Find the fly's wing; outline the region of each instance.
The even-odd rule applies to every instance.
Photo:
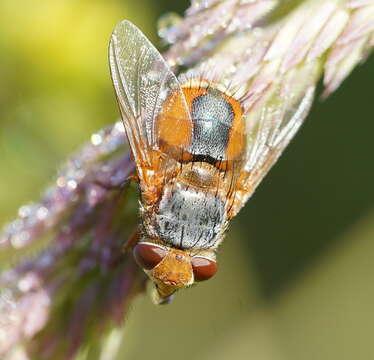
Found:
[[[315,87],[314,84],[314,77],[307,74],[309,78],[301,87],[296,84],[300,82],[300,78],[295,74],[294,78],[285,79],[281,84],[274,85],[267,93],[263,101],[252,110],[248,111],[245,116],[246,124],[246,151],[236,194],[236,204],[233,209],[232,217],[237,213],[253,193],[255,189],[287,146],[302,124],[310,109],[313,100]]]
[[[156,168],[155,162],[151,159],[153,152],[159,150],[158,136],[155,124],[158,115],[163,107],[165,100],[169,97],[168,106],[172,106],[170,99],[178,99],[178,117],[174,119],[172,124],[174,129],[178,129],[178,118],[184,119],[190,121],[189,112],[179,82],[161,55],[140,30],[130,22],[125,20],[116,26],[111,37],[109,55],[111,74],[127,137],[136,163],[139,177],[143,180],[141,169],[148,168],[156,172],[161,170]]]

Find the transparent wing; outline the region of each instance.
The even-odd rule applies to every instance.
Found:
[[[283,84],[274,87],[267,95],[263,102],[252,111],[249,111],[246,117],[247,148],[239,185],[240,190],[237,193],[236,205],[233,212],[233,216],[238,212],[252,194],[256,188],[289,143],[302,124],[310,109],[313,100],[315,88],[312,81],[302,89],[291,89]]]
[[[172,94],[174,99],[178,99],[179,116],[184,119],[189,119],[189,113],[179,82],[161,55],[140,30],[130,22],[125,20],[116,26],[111,37],[109,55],[111,74],[121,113],[126,132],[137,166],[145,166],[152,167],[151,154],[152,150],[158,150],[159,146],[155,123],[157,117],[161,110],[166,99]],[[175,128],[178,127],[178,119],[174,119]],[[168,100],[168,107],[172,105]]]

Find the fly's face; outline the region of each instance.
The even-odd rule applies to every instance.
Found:
[[[299,127],[309,108],[312,92],[306,93],[304,97],[288,99],[293,111],[280,108],[276,87],[269,101],[270,106],[252,112],[245,109],[240,101],[231,96],[217,84],[200,78],[180,83],[160,54],[139,30],[128,21],[122,21],[114,30],[110,45],[110,61],[111,73],[128,141],[134,157],[141,193],[141,237],[134,249],[135,258],[155,285],[158,303],[166,302],[170,295],[178,289],[189,286],[196,281],[205,280],[213,276],[216,271],[215,253],[222,240],[229,221],[241,208]]]
[[[204,256],[198,255],[193,255],[186,251],[172,248],[149,242],[140,242],[133,248],[134,256],[137,262],[143,269],[154,283],[156,291],[154,295],[154,299],[156,303],[166,303],[172,294],[177,290],[191,285],[196,281],[201,281],[209,279],[216,273],[217,267],[214,253],[205,252]]]

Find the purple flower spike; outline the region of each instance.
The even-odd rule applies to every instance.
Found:
[[[118,123],[93,135],[90,142],[75,154],[59,172],[55,185],[47,190],[40,203],[21,207],[18,218],[6,227],[2,236],[4,249],[19,248],[41,241],[47,236],[51,238],[49,246],[34,258],[22,261],[14,268],[0,274],[0,310],[0,358],[22,343],[26,344],[22,355],[40,359],[73,359],[83,344],[99,341],[101,334],[112,324],[120,325],[132,298],[143,289],[143,274],[139,270],[130,253],[125,253],[122,248],[136,225],[136,214],[131,211],[137,201],[126,188],[129,176],[135,171],[130,154],[126,152],[123,125]]]

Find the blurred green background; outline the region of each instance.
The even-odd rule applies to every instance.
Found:
[[[219,254],[220,270],[215,278],[204,284],[179,294],[170,306],[155,308],[145,296],[134,303],[124,330],[113,334],[113,343],[122,339],[120,359],[195,359],[318,360],[373,359],[372,335],[374,331],[374,193],[372,83],[374,76],[374,56],[355,71],[339,90],[325,102],[317,101],[305,125],[246,207],[235,220]],[[157,18],[167,11],[183,12],[189,1],[172,1],[66,0],[52,1],[0,0],[0,205],[0,223],[11,220],[20,205],[38,198],[46,184],[52,180],[57,166],[96,130],[114,121],[118,116],[107,63],[107,46],[111,30],[118,21],[126,18],[137,24],[154,43],[159,44],[155,31]]]

